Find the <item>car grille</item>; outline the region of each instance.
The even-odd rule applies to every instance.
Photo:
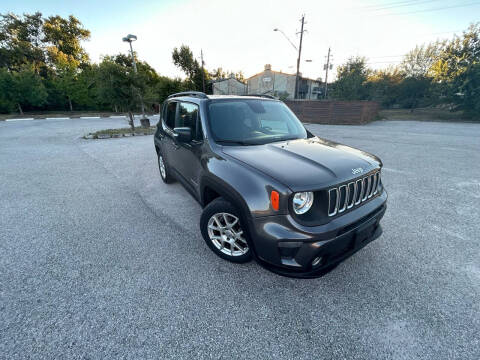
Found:
[[[381,180],[380,177],[380,171],[376,171],[366,176],[345,184],[332,188],[328,190],[329,205],[328,210],[328,216],[334,216],[363,203],[379,193]]]

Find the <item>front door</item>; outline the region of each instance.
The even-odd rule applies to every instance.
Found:
[[[198,190],[200,174],[201,172],[201,155],[203,143],[203,134],[199,114],[199,107],[197,104],[186,102],[179,102],[178,105],[175,127],[190,127],[193,139],[189,142],[183,142],[176,140],[176,144],[177,148],[175,157],[176,159],[176,168],[185,181],[196,190]]]

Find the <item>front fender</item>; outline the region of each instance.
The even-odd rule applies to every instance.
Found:
[[[206,164],[207,168],[206,175],[202,178],[200,187],[201,191],[201,203],[205,204],[204,198],[205,190],[207,186],[239,207],[244,214],[249,217],[255,217],[285,214],[288,212],[288,198],[291,192],[287,187],[250,166],[230,157],[226,160],[220,157],[210,157]],[[277,191],[280,196],[279,210],[274,210],[271,205],[270,200],[271,190]]]

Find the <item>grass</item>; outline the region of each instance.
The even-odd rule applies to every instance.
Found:
[[[480,119],[466,119],[462,111],[451,112],[445,109],[435,108],[418,108],[411,112],[410,109],[387,109],[379,111],[379,118],[387,120],[405,120],[428,121],[462,122],[469,121],[477,121]]]
[[[121,137],[126,135],[128,136],[132,134],[131,128],[119,128],[117,129],[107,129],[96,131],[98,132],[88,133],[95,139],[103,136],[112,137]],[[152,126],[148,128],[136,127],[133,133],[136,135],[149,135],[154,134],[155,130],[156,130],[156,126]]]

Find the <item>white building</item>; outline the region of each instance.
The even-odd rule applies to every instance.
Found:
[[[226,79],[221,79],[212,81],[212,89],[214,95],[246,95],[246,84],[240,81],[235,78],[234,74],[230,74],[230,77]]]
[[[247,94],[267,94],[286,99],[294,99],[296,74],[289,74],[277,71],[273,71],[270,64],[266,64],[263,72],[254,75],[247,79]],[[304,99],[320,99],[322,96],[322,84],[320,80],[316,80],[305,78],[300,76],[299,93],[297,98]]]

